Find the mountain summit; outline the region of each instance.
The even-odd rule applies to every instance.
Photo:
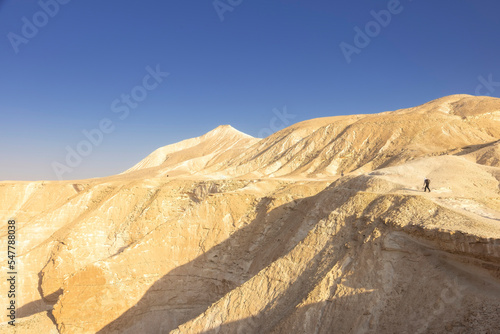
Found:
[[[208,165],[223,159],[230,159],[260,140],[235,129],[229,125],[222,125],[199,137],[189,139],[170,145],[165,146],[158,149],[124,173],[147,170],[155,175],[181,175],[179,174],[189,175],[201,171]]]

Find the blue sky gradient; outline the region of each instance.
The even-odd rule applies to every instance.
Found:
[[[311,118],[337,115],[381,112],[414,106],[447,95],[461,93],[500,96],[500,71],[498,66],[500,19],[500,2],[491,0],[477,1],[445,0],[434,2],[420,0],[382,1],[272,0],[217,0],[218,8],[227,8],[218,14],[213,1],[60,0],[24,1],[0,1],[0,155],[0,180],[37,180],[74,179],[105,176],[122,172],[159,147],[206,133],[221,124],[228,124],[254,137],[267,132],[277,109],[295,115],[287,125]],[[68,147],[75,150],[86,138],[82,132],[95,130],[103,119],[111,120],[113,130],[92,144],[91,152],[71,167],[66,162]],[[124,120],[111,106],[117,98],[123,108],[122,97],[133,93],[141,99]],[[153,90],[143,88],[143,79],[156,67],[170,74],[155,86],[153,77],[146,81]],[[376,23],[373,13],[396,8],[384,24]],[[368,23],[369,43],[356,44],[356,26],[365,33]],[[357,48],[348,64],[340,46],[342,42]],[[68,167],[63,173],[54,171],[54,161]],[[29,30],[26,24],[35,26],[38,31]]]

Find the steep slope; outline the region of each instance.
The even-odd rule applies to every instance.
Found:
[[[464,148],[458,155],[462,155],[480,164],[498,167],[500,167],[500,141],[497,141],[490,144],[482,145],[478,145]]]

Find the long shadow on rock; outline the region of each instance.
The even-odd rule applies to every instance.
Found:
[[[287,253],[296,246],[321,219],[327,217],[329,213],[344,204],[358,189],[349,189],[349,184],[357,184],[356,180],[347,180],[346,187],[335,189],[335,184],[313,196],[286,203],[266,212],[273,198],[263,197],[256,207],[257,215],[253,221],[235,232],[227,239],[190,262],[174,269],[152,285],[136,305],[129,309],[116,319],[101,329],[98,333],[167,333],[171,330],[203,313],[208,307],[229,292],[247,281],[261,270]],[[315,267],[319,263],[329,268],[334,264],[334,260],[322,262],[327,250],[325,250],[315,258]],[[323,206],[318,208],[317,204],[325,192],[334,191],[336,200],[324,201]],[[311,216],[307,216],[313,208],[320,211]],[[297,291],[301,297],[305,290],[297,286]]]
[[[352,216],[346,219],[345,226],[340,229],[334,234],[332,234],[325,246],[309,261],[305,270],[292,282],[290,282],[285,292],[275,299],[270,298],[266,307],[258,315],[238,321],[225,324],[215,329],[203,332],[204,334],[227,333],[267,333],[271,332],[283,321],[289,316],[296,311],[300,303],[307,299],[307,297],[334,267],[339,266],[339,262],[344,264],[342,266],[346,274],[350,266],[351,260],[348,249],[344,246],[347,241],[355,240],[358,229],[356,217]],[[337,282],[333,282],[331,289],[331,294],[335,293]],[[337,278],[339,280],[345,276],[341,275]],[[221,310],[225,313],[229,310]]]

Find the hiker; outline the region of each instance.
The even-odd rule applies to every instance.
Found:
[[[431,192],[430,187],[429,189],[430,181],[428,178],[425,178],[424,181],[424,192],[426,192],[426,190],[430,190],[428,191]]]

